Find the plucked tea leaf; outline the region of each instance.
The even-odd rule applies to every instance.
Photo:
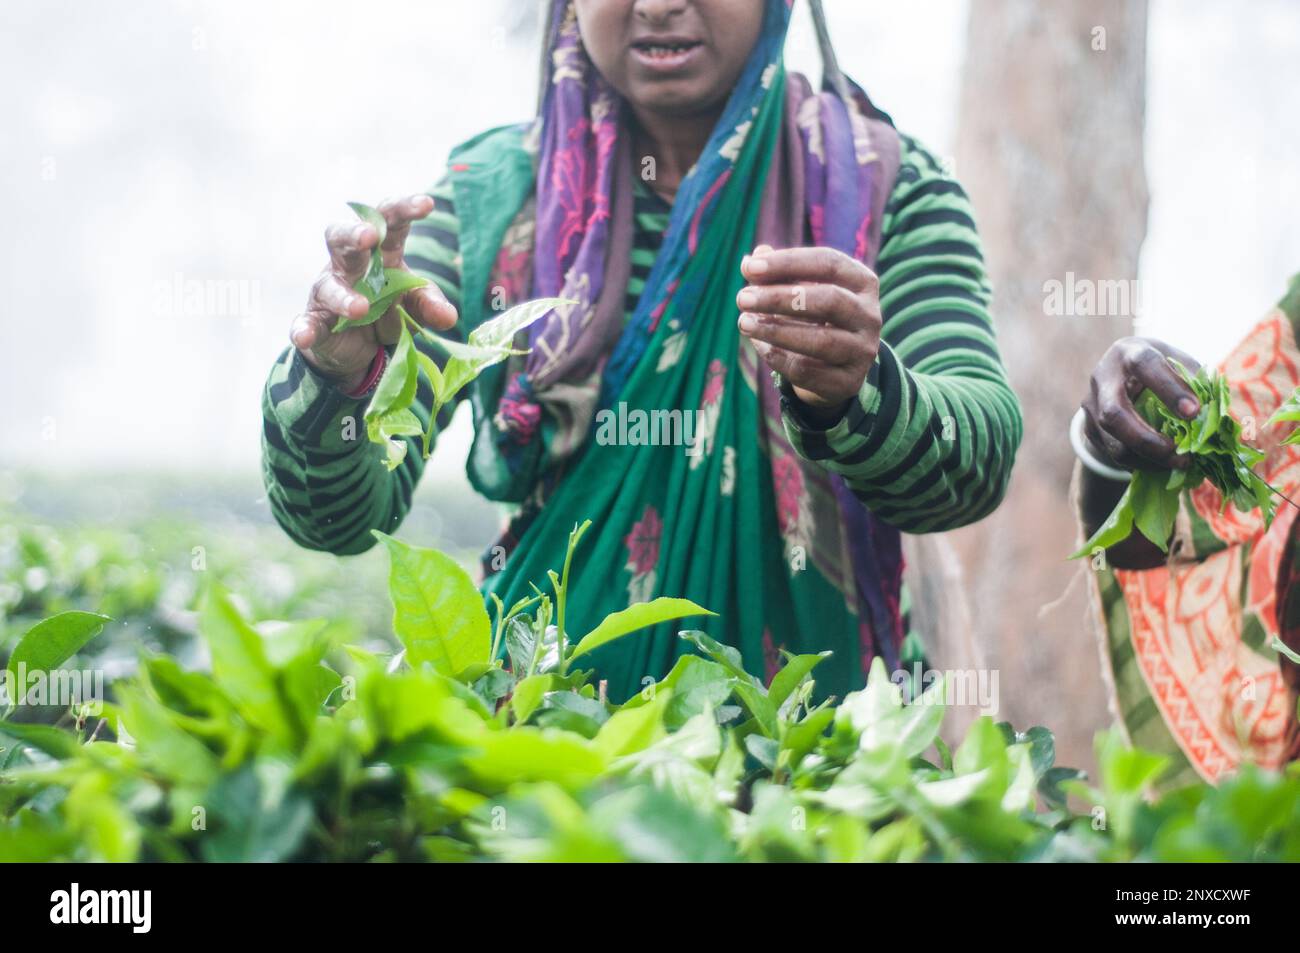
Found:
[[[418,360],[413,340],[408,331],[403,327],[393,354],[388,363],[367,409],[367,417],[380,416],[393,410],[408,409],[415,396],[418,386]]]
[[[1191,421],[1174,414],[1152,391],[1144,391],[1134,403],[1144,420],[1174,442],[1178,451],[1192,457],[1186,470],[1138,470],[1108,519],[1071,558],[1085,557],[1098,548],[1105,549],[1125,540],[1135,529],[1165,552],[1175,524],[1182,490],[1193,490],[1207,479],[1220,491],[1225,509],[1230,503],[1242,512],[1259,509],[1266,527],[1271,523],[1276,507],[1274,492],[1252,469],[1266,457],[1263,452],[1241,441],[1241,427],[1230,413],[1231,394],[1225,377],[1203,366],[1194,375],[1176,361],[1170,361],[1197,398],[1201,408]],[[1300,402],[1292,410],[1282,411],[1268,422],[1288,418],[1284,415],[1293,411],[1300,420]]]
[[[1281,423],[1300,423],[1300,389],[1296,389],[1287,399],[1268,419],[1265,423],[1265,427]],[[1294,445],[1300,442],[1300,428],[1294,428],[1282,441],[1282,445]]]
[[[427,336],[432,343],[446,351],[450,356],[442,371],[448,400],[485,369],[505,360],[513,354],[524,353],[512,349],[511,345],[516,335],[559,306],[571,302],[558,298],[542,298],[520,304],[487,321],[471,332],[467,344],[461,344],[433,336]]]
[[[1078,558],[1090,555],[1096,549],[1106,549],[1127,539],[1132,532],[1134,521],[1134,514],[1131,502],[1131,487],[1128,487],[1107,519],[1081,548],[1072,554],[1070,558]]]
[[[384,464],[388,470],[393,470],[404,461],[407,450],[407,441],[393,438],[424,435],[424,428],[410,409],[398,409],[373,418],[367,421],[367,435],[370,440],[385,447]]]
[[[385,280],[382,256],[382,245],[386,238],[387,232],[386,219],[375,209],[362,203],[348,202],[349,206],[363,222],[375,228],[378,233],[378,240],[372,251],[370,261],[367,270],[358,283],[358,289],[372,301],[383,289]]]
[[[469,334],[468,343],[473,346],[495,350],[509,349],[516,334],[530,326],[545,315],[563,305],[578,303],[569,299],[555,298],[541,298],[522,303],[483,323]]]
[[[357,318],[341,317],[334,326],[333,333],[338,333],[349,329],[366,326],[375,323],[387,314],[405,294],[427,285],[427,280],[405,269],[389,268],[380,270],[381,287],[377,291],[363,281],[358,283],[356,290],[362,293],[370,303],[369,311],[364,316]]]
[[[1134,523],[1139,531],[1162,551],[1167,551],[1168,541],[1172,534],[1179,507],[1179,491],[1166,489],[1166,478],[1161,473],[1138,470],[1134,473],[1130,484],[1129,495],[1134,517]]]

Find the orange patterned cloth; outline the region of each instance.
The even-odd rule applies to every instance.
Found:
[[[1222,511],[1222,495],[1208,482],[1184,494],[1173,553],[1168,565],[1140,572],[1099,568],[1092,575],[1103,662],[1110,683],[1113,711],[1134,743],[1172,756],[1177,769],[1170,780],[1180,783],[1198,776],[1213,783],[1245,762],[1276,768],[1293,756],[1297,734],[1295,693],[1283,679],[1279,656],[1269,645],[1279,633],[1276,584],[1298,510],[1282,501],[1268,530],[1259,511],[1241,513],[1231,506]],[[1294,424],[1263,426],[1268,417],[1300,384],[1300,352],[1291,318],[1280,306],[1259,323],[1220,366],[1230,383],[1233,415],[1242,423],[1244,437],[1268,453],[1256,472],[1286,496],[1300,501],[1300,446],[1280,445]]]

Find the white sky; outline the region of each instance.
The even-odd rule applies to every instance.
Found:
[[[0,357],[0,466],[251,468],[257,463],[261,384],[322,260],[324,226],[347,215],[344,203],[422,189],[437,177],[449,146],[484,127],[524,118],[533,107],[536,61],[523,0],[328,2],[10,1],[0,42],[0,109],[7,145],[0,153],[0,191],[11,222],[0,242],[6,296]],[[1206,359],[1218,358],[1279,294],[1288,275],[1300,269],[1300,81],[1300,4],[1285,0],[1155,0],[1151,22],[1148,165],[1153,200],[1142,274],[1158,294],[1144,329]],[[951,150],[965,13],[962,0],[826,0],[842,63],[902,127],[944,154]],[[238,283],[256,309],[252,316],[210,314],[157,294],[178,279]],[[435,458],[441,480],[463,481],[464,420]],[[816,72],[814,47],[802,8],[788,49],[792,66]]]

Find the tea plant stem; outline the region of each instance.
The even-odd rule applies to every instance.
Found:
[[[533,647],[533,651],[527,674],[529,678],[535,674],[540,654],[544,647],[546,629],[549,624],[550,614],[549,603],[544,595],[539,597],[542,601],[537,614],[536,627],[536,634]]]
[[[559,585],[556,589],[557,607],[557,632],[559,652],[559,669],[561,676],[567,674],[568,662],[565,651],[566,636],[565,623],[566,597],[572,556],[581,538],[591,524],[591,520],[587,520],[575,527],[571,533]]]
[[[489,654],[489,663],[496,663],[506,620],[505,606],[494,592],[491,597],[497,610],[497,617],[495,630]]]
[[[560,676],[564,676],[567,672],[567,659],[565,655],[566,642],[565,635],[565,610],[566,606],[565,593],[565,588],[563,584],[558,587],[557,596],[557,640]],[[567,556],[564,574],[567,579],[568,561]]]
[[[430,384],[433,388],[434,395],[427,427],[421,435],[423,459],[428,460],[432,452],[433,433],[438,417],[443,405],[438,398],[438,388],[434,386],[435,382],[430,379]],[[408,330],[418,336],[423,335],[431,339],[433,335],[410,315],[401,305],[396,305],[398,313]]]
[[[400,315],[410,332],[417,335],[423,335],[428,334],[427,330],[413,318],[409,314],[403,307],[399,306],[397,308]]]

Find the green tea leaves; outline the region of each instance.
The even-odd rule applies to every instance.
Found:
[[[689,616],[704,615],[712,616],[717,615],[685,599],[661,597],[647,603],[639,603],[609,615],[594,629],[580,640],[569,656],[570,660],[576,659],[600,647],[638,630],[664,622]]]
[[[499,351],[508,349],[517,334],[526,329],[546,314],[564,305],[574,305],[576,301],[559,298],[540,298],[522,303],[485,322],[469,334],[468,343],[476,347]]]
[[[26,688],[27,673],[48,673],[57,668],[74,655],[102,630],[109,617],[95,613],[76,611],[67,611],[43,620],[27,631],[12,651],[7,664],[9,681],[15,696],[6,700],[10,707],[21,704]]]
[[[485,322],[469,334],[467,343],[452,341],[436,335],[425,335],[428,341],[450,356],[442,370],[447,396],[442,399],[444,403],[486,369],[505,360],[513,355],[527,353],[512,349],[511,343],[516,335],[559,306],[573,302],[558,298],[542,298],[520,304]]]
[[[386,220],[377,210],[360,203],[348,203],[355,213],[365,222],[378,230],[379,240],[372,251],[366,272],[355,284],[355,290],[361,293],[370,303],[367,314],[359,318],[340,317],[333,328],[334,334],[354,328],[370,325],[384,317],[400,300],[405,294],[427,285],[428,281],[404,268],[385,268],[383,263],[382,246],[387,234]]]
[[[1300,390],[1296,390],[1274,413],[1265,423],[1265,427],[1281,423],[1300,423]],[[1282,445],[1294,445],[1300,442],[1300,428],[1295,428],[1281,441]]]
[[[352,327],[378,320],[388,306],[395,306],[402,321],[399,340],[365,413],[368,440],[385,448],[381,461],[390,471],[404,462],[407,442],[399,438],[422,435],[422,455],[428,459],[440,411],[454,400],[461,390],[488,368],[522,352],[510,347],[515,335],[566,301],[558,298],[547,298],[523,303],[484,323],[470,334],[468,343],[459,342],[434,334],[420,325],[397,302],[401,295],[426,283],[408,272],[391,270],[389,280],[369,315],[349,323]],[[430,382],[433,398],[427,425],[420,425],[413,411],[421,372]],[[416,335],[449,356],[442,368],[414,343]]]
[[[385,448],[384,466],[389,470],[396,469],[405,459],[407,451],[406,441],[398,438],[423,435],[424,429],[420,422],[410,410],[403,409],[369,419],[367,423],[367,432],[371,441],[382,444]]]
[[[419,366],[416,349],[412,337],[404,326],[393,354],[371,400],[367,413],[378,416],[397,410],[407,410],[414,399],[418,386],[418,374]]]
[[[415,667],[427,662],[438,672],[453,678],[474,663],[487,661],[491,643],[491,625],[480,594],[469,577],[453,559],[437,551],[406,544],[375,530],[374,534],[387,548],[390,560],[390,591],[394,605],[394,630],[406,648],[408,662]]]
[[[1270,642],[1269,647],[1295,664],[1300,665],[1300,655],[1294,651],[1283,642],[1278,637],[1274,636]]]
[[[1134,529],[1166,553],[1176,520],[1182,491],[1194,489],[1207,480],[1221,492],[1225,507],[1230,503],[1241,511],[1260,509],[1266,526],[1270,524],[1276,507],[1273,490],[1252,469],[1264,458],[1263,452],[1243,442],[1241,426],[1229,412],[1231,397],[1226,377],[1202,367],[1194,375],[1176,361],[1171,361],[1198,399],[1201,410],[1189,421],[1174,413],[1150,391],[1143,391],[1134,404],[1144,420],[1173,441],[1178,451],[1192,456],[1186,470],[1135,470],[1129,486],[1106,521],[1071,558],[1086,556],[1098,549],[1106,549],[1127,539]],[[1270,421],[1292,419],[1300,420],[1300,402],[1289,410],[1285,409],[1297,400],[1295,396]]]
[[[358,285],[356,290],[361,291],[370,302],[370,307],[366,315],[358,318],[340,317],[333,330],[335,334],[348,329],[367,326],[379,320],[395,307],[404,295],[427,285],[428,281],[404,269],[388,268],[381,271],[379,276],[380,290],[372,291],[368,286]]]
[[[1179,491],[1167,489],[1167,480],[1163,474],[1145,471],[1137,471],[1133,475],[1128,492],[1135,525],[1140,532],[1164,551],[1167,547],[1168,541],[1172,535],[1179,507]]]
[[[378,240],[372,251],[368,270],[358,283],[358,289],[372,301],[382,292],[385,280],[382,256],[382,246],[387,236],[387,224],[382,214],[375,209],[362,203],[348,202],[349,206],[365,224],[372,226],[378,233]]]
[[[1131,501],[1131,485],[1124,493],[1111,513],[1089,540],[1069,558],[1078,558],[1090,555],[1096,549],[1107,549],[1124,541],[1131,535],[1134,524],[1134,513]]]
[[[262,731],[287,744],[294,739],[294,725],[281,697],[276,671],[268,658],[262,636],[246,622],[224,591],[213,584],[204,597],[199,616],[200,629],[210,649],[214,674],[226,684],[228,693],[242,717]]]
[[[365,423],[369,440],[385,447],[384,465],[391,471],[404,461],[407,450],[406,440],[394,438],[422,435],[424,427],[410,409],[418,390],[419,354],[407,329],[402,326],[398,343],[373,396],[365,416]]]
[[[338,645],[334,628],[318,622],[246,622],[231,598],[212,585],[200,608],[199,629],[213,661],[211,672],[186,670],[170,656],[145,656],[136,675],[113,685],[114,699],[97,743],[88,743],[80,725],[0,724],[0,860],[358,861],[551,859],[812,861],[893,860],[1300,860],[1291,806],[1300,802],[1300,778],[1246,767],[1219,783],[1152,797],[1166,759],[1130,749],[1113,734],[1099,750],[1100,778],[1094,791],[1073,769],[1057,767],[1051,733],[1038,727],[1023,733],[981,717],[953,755],[938,735],[948,692],[940,678],[918,700],[875,658],[864,690],[814,704],[812,676],[825,653],[789,656],[766,690],[736,649],[699,632],[683,634],[703,655],[682,655],[668,675],[621,705],[610,705],[592,672],[563,672],[557,605],[571,596],[569,570],[553,575],[554,591],[497,607],[498,639],[512,658],[509,670],[494,658],[482,599],[454,560],[378,535],[389,550],[395,630],[407,650],[390,660],[357,645]],[[611,616],[576,645],[568,661],[636,627],[704,611],[686,600],[661,600]],[[1066,790],[1105,810],[1107,825],[1070,810]],[[570,536],[569,561],[584,525]]]

